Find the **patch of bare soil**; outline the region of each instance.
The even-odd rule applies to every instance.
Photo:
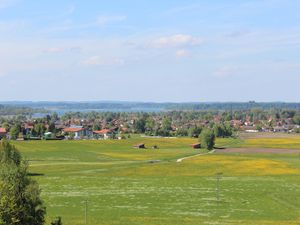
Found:
[[[251,139],[268,138],[287,138],[296,137],[300,137],[300,135],[298,134],[280,133],[267,132],[253,133],[240,132],[238,135],[240,138],[245,139]]]
[[[230,148],[226,149],[218,149],[214,152],[217,153],[240,153],[249,154],[253,153],[258,154],[258,153],[265,154],[300,154],[300,149],[275,149],[269,148],[271,149],[261,148]]]

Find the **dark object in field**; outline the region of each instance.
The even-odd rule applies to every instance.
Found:
[[[140,143],[142,144],[138,144],[134,146],[134,148],[143,149],[145,149],[146,148],[144,143]]]
[[[160,160],[151,160],[147,162],[151,163],[160,163],[162,161]]]
[[[195,149],[200,149],[201,147],[201,143],[197,143],[190,145]]]
[[[44,174],[42,173],[29,173],[26,175],[34,177],[37,176],[44,176]]]
[[[156,145],[152,146],[152,149],[158,149],[160,148]]]

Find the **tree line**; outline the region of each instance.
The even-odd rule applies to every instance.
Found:
[[[43,201],[40,196],[41,191],[37,182],[31,178],[31,174],[28,170],[28,162],[24,160],[18,150],[6,140],[2,140],[0,143],[0,225],[41,225],[45,224],[46,208]],[[52,225],[61,225],[62,223],[61,218],[55,218],[51,224]]]

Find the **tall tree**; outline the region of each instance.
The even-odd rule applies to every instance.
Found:
[[[41,225],[45,222],[44,218],[46,210],[40,197],[40,190],[38,184],[28,176],[28,167],[26,162],[22,159],[20,154],[15,147],[6,141],[2,141],[0,144],[0,211],[0,225]]]
[[[21,130],[21,126],[18,124],[14,125],[10,130],[10,135],[11,139],[15,140],[17,139],[19,134]]]
[[[150,118],[147,118],[145,126],[145,129],[148,134],[153,134],[155,126],[155,120],[153,118],[149,117]]]
[[[213,131],[209,129],[205,129],[201,132],[200,139],[202,148],[209,149],[207,150],[212,150],[214,148],[215,142],[215,135]]]
[[[145,131],[146,119],[147,118],[143,117],[139,119],[135,122],[134,127],[136,132],[139,133],[144,133]]]

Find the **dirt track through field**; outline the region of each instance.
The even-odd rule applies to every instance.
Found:
[[[184,157],[179,159],[178,158],[176,162],[179,163],[180,163],[185,160],[187,159],[194,158],[194,157],[206,155],[211,154],[215,152],[215,150],[205,153],[202,153],[190,156],[186,157]]]
[[[217,153],[240,153],[249,154],[253,153],[258,154],[258,153],[265,154],[300,154],[300,149],[282,149],[264,148],[230,148],[226,149],[219,149],[214,152]]]

